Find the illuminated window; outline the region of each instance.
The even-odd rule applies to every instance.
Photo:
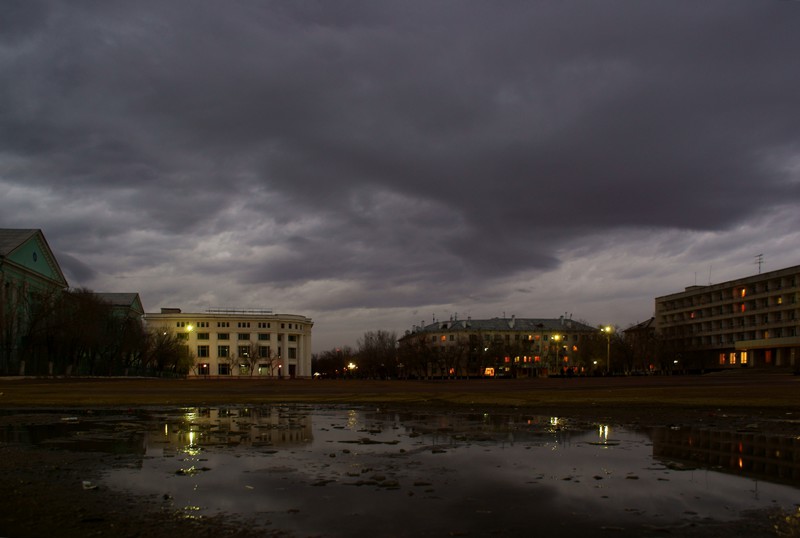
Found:
[[[740,292],[741,297],[745,297],[746,295],[746,288],[742,288]]]
[[[536,355],[538,356],[534,356],[534,362],[540,362],[541,359],[540,356]]]
[[[776,300],[776,304],[781,305],[782,303],[782,297],[777,297]]]
[[[494,368],[486,368],[484,372],[484,375],[489,377],[493,377],[495,375],[495,371]]]
[[[742,351],[740,354],[740,363],[743,364],[747,364],[748,360],[748,355],[747,351]]]
[[[442,335],[440,338],[441,341],[444,342],[445,342],[447,338],[446,339],[446,335]]]
[[[504,357],[504,363],[510,363],[510,358],[511,357],[508,356]]]
[[[573,352],[577,352],[578,351],[578,347],[577,345],[573,345],[572,348]]]
[[[239,346],[238,349],[238,353],[240,358],[248,358],[249,356],[249,347],[247,346]]]
[[[726,357],[724,353],[721,353],[719,357],[719,363],[720,365],[724,365],[726,362]]]
[[[741,312],[745,312],[746,310],[746,306],[743,302],[740,306],[740,310]]]
[[[729,364],[733,365],[736,364],[736,354],[735,352],[731,352],[729,355]]]

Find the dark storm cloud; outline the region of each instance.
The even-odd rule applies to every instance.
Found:
[[[635,231],[721,233],[797,203],[800,193],[800,65],[800,3],[776,1],[637,2],[630,0],[554,2],[5,2],[0,17],[0,146],[0,226],[38,226],[79,259],[114,258],[125,267],[171,265],[198,276],[224,274],[245,285],[273,284],[282,288],[331,279],[358,282],[358,287],[318,300],[326,307],[376,305],[382,300],[364,291],[383,289],[388,304],[455,300],[477,285],[529,270],[550,271],[564,263],[570,248],[588,257]]]

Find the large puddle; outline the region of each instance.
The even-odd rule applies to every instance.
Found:
[[[800,497],[800,439],[765,436],[755,433],[665,427],[641,432],[538,415],[504,415],[458,412],[422,413],[360,407],[268,406],[145,410],[132,413],[82,412],[0,430],[0,439],[77,450],[91,450],[127,454],[125,466],[106,470],[102,486],[163,499],[164,506],[192,519],[223,513],[271,531],[284,531],[301,536],[447,536],[528,535],[533,531],[575,535],[603,531],[615,536],[671,533],[711,522],[733,521],[750,511],[777,508],[796,514]]]

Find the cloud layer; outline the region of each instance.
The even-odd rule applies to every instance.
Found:
[[[104,291],[139,291],[149,311],[168,305],[195,311],[218,306],[265,307],[314,317],[317,349],[352,343],[367,329],[403,330],[432,316],[555,316],[567,312],[590,322],[628,324],[650,317],[653,298],[692,285],[753,274],[755,254],[765,254],[768,269],[798,264],[800,174],[800,3],[783,1],[634,2],[629,0],[538,2],[208,2],[3,2],[0,20],[0,227],[42,227],[73,285]]]

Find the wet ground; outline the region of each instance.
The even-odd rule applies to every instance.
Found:
[[[0,423],[0,456],[8,462],[25,453],[43,458],[42,471],[32,478],[5,476],[22,508],[36,481],[52,477],[55,490],[66,486],[82,511],[78,520],[61,518],[63,535],[159,536],[158,527],[135,523],[156,513],[154,521],[182,521],[194,535],[371,536],[526,536],[551,532],[559,536],[797,536],[800,520],[800,436],[764,433],[745,424],[732,430],[704,425],[621,426],[601,420],[529,414],[518,411],[441,408],[431,411],[387,407],[299,405],[225,406],[173,408],[7,411]],[[0,535],[25,536],[23,513],[0,520]],[[94,501],[98,506],[80,506],[79,497]],[[113,504],[103,514],[102,498]]]

